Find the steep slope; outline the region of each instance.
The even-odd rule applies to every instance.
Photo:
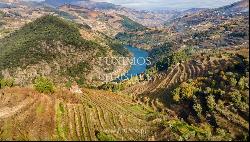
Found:
[[[131,99],[124,96],[108,92],[86,89],[81,90],[85,93],[82,95],[70,94],[67,90],[61,90],[51,95],[40,94],[31,89],[25,88],[20,88],[16,87],[16,88],[0,90],[0,98],[1,103],[0,108],[0,140],[83,140],[102,140],[147,140],[149,136],[153,134],[154,129],[153,122],[146,119],[152,112],[146,108],[131,101]]]
[[[248,54],[250,49],[246,48],[239,49],[229,48],[228,49],[214,50],[202,50],[195,52],[194,56],[185,61],[184,59],[171,66],[167,71],[163,71],[145,74],[122,83],[120,88],[124,88],[123,93],[132,95],[134,100],[140,104],[144,104],[151,107],[156,111],[164,113],[172,119],[169,121],[162,120],[162,122],[164,129],[155,136],[159,140],[169,140],[174,135],[180,137],[176,140],[244,140],[248,139],[249,123],[248,115],[249,117],[249,101],[248,103],[249,95],[249,56]],[[224,132],[223,134],[219,132]]]
[[[220,8],[219,9],[219,10],[223,10],[227,12],[249,12],[249,1],[247,0],[241,0],[241,1],[231,4],[231,5]]]
[[[229,47],[233,47],[231,46],[237,47],[242,45],[246,46],[249,42],[249,15],[246,10],[249,4],[249,1],[241,1],[230,5],[214,9],[207,9],[196,12],[179,17],[173,20],[168,22],[167,27],[171,27],[176,33],[176,35],[172,36],[172,40],[169,42],[175,43],[175,42],[179,43],[183,43],[183,45],[196,46],[200,48],[212,48]]]
[[[92,0],[47,0],[43,3],[57,7],[59,7],[65,4],[69,4],[82,7],[88,9],[101,12],[112,14],[119,14],[124,15],[137,22],[145,26],[149,26],[152,27],[156,26],[158,27],[163,26],[164,22],[168,19],[175,15],[177,11],[172,10],[156,11],[137,10],[128,8],[113,4],[109,2],[104,2]]]
[[[83,23],[83,22],[89,25],[93,30],[101,32],[111,37],[113,37],[120,32],[125,32],[138,30],[143,29],[145,29],[145,27],[138,23],[125,16],[117,14],[118,13],[111,13],[100,10],[91,9],[85,8],[87,7],[73,5],[69,4],[66,4],[59,7],[60,12],[64,12],[76,17],[72,20],[78,23]]]
[[[105,74],[105,70],[115,71],[120,68],[120,71],[123,67],[103,64],[99,64],[98,57],[103,57],[107,56],[114,57],[119,55],[122,56],[129,54],[126,51],[122,52],[124,50],[118,43],[116,48],[112,48],[113,41],[104,37],[101,43],[99,39],[97,42],[90,40],[85,40],[87,39],[80,34],[84,31],[91,34],[91,30],[82,28],[80,33],[78,25],[54,16],[45,16],[26,25],[18,31],[16,31],[9,36],[2,39],[0,47],[1,51],[0,58],[1,63],[0,68],[3,77],[5,78],[12,77],[16,79],[16,82],[21,84],[30,83],[36,76],[41,75],[49,76],[57,82],[60,83],[64,83],[68,80],[75,80],[82,84],[91,81],[96,78],[98,82],[98,74]],[[125,53],[122,55],[118,54],[120,53]]]
[[[232,18],[235,18],[243,16],[248,16],[249,6],[249,1],[245,0],[242,0],[242,1],[231,4],[233,5],[228,5],[226,6],[214,9],[208,9],[200,10],[191,14],[189,14],[175,18],[172,22],[168,22],[168,25],[172,25],[176,27],[177,29],[181,31],[184,29],[192,28],[193,27],[198,25],[202,25],[202,24],[211,22],[212,24],[217,25],[222,23]]]
[[[175,45],[179,48],[182,46],[194,46],[202,48],[224,47],[245,45],[249,42],[249,15],[247,11],[249,3],[248,1],[241,1],[230,5],[214,9],[191,9],[186,11],[180,12],[176,12],[175,18],[166,21],[165,27],[159,28],[149,28],[146,30],[141,30],[130,32],[121,32],[116,35],[116,38],[129,44],[137,46],[149,50],[163,46],[165,42],[170,42]]]

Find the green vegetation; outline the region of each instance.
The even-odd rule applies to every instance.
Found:
[[[6,87],[13,87],[14,85],[14,79],[0,79],[0,89]]]
[[[139,36],[138,37],[137,32],[144,32],[147,28],[140,24],[123,15],[121,15],[119,16],[123,18],[121,25],[125,28],[125,32],[121,32],[116,35],[115,38],[127,44],[133,45],[131,44],[133,43],[141,42],[141,40],[137,39]],[[146,38],[145,40],[143,40],[144,43],[147,43],[148,42]]]
[[[55,11],[59,16],[64,18],[66,19],[73,20],[78,18],[76,17],[75,16],[63,11]]]
[[[39,115],[45,112],[45,106],[43,104],[39,104],[39,105],[36,109],[36,113]]]
[[[67,127],[63,126],[62,124],[63,118],[64,120],[63,116],[65,112],[65,110],[63,105],[61,102],[57,104],[56,111],[56,132],[59,140],[66,140],[66,139],[65,133],[69,133],[67,132],[69,131]]]
[[[71,81],[69,81],[65,83],[65,87],[68,89],[70,89],[72,85],[73,82]]]
[[[177,120],[172,120],[164,122],[164,124],[166,127],[170,127],[171,131],[175,133],[177,136],[177,140],[182,141],[193,140],[197,139],[203,141],[208,141],[219,140],[217,141],[224,140],[232,140],[229,133],[225,132],[225,130],[218,128],[214,135],[213,132],[212,127],[208,124],[206,123],[202,124],[199,126],[190,125],[183,121]]]
[[[31,64],[35,64],[42,60],[48,61],[49,62],[56,57],[61,55],[53,50],[57,50],[52,47],[56,47],[58,42],[60,42],[67,46],[72,46],[76,48],[75,50],[84,50],[82,51],[92,50],[101,46],[91,41],[84,40],[81,36],[76,25],[70,22],[61,19],[57,17],[48,15],[38,19],[33,22],[26,25],[21,29],[11,34],[10,36],[0,40],[1,43],[0,48],[1,52],[0,56],[0,60],[1,64],[0,69],[12,67],[25,67]],[[51,47],[47,49],[43,46]]]
[[[179,88],[178,86],[175,90],[172,91],[173,100],[176,102],[179,102],[180,100],[187,99],[192,99],[193,95],[199,90],[195,87],[194,86],[194,82],[188,83],[185,82],[181,84]]]
[[[124,85],[121,81],[121,83],[106,83],[99,87],[99,89],[101,89],[110,91],[115,92],[121,91],[125,89],[125,83]]]
[[[224,128],[228,131],[231,126],[226,126],[218,125],[225,122],[221,122],[220,116],[224,116],[228,120],[229,120],[228,124],[231,123],[236,124],[242,132],[237,134],[237,137],[239,137],[243,140],[248,130],[249,102],[249,95],[248,93],[249,85],[247,81],[247,72],[250,72],[248,67],[249,63],[245,62],[244,63],[245,59],[239,56],[235,56],[236,62],[233,63],[231,67],[230,67],[225,70],[221,70],[216,73],[210,73],[204,77],[200,77],[194,80],[189,80],[188,82],[184,82],[179,85],[173,90],[171,94],[172,98],[172,103],[176,105],[185,106],[189,106],[182,111],[180,116],[187,122],[194,121],[197,123],[191,123],[194,124],[209,123],[212,127],[219,128]],[[186,136],[184,134],[184,140],[186,140]],[[190,135],[188,131],[188,139]],[[191,117],[195,117],[192,120]],[[185,127],[182,124],[181,127]],[[239,138],[236,139],[239,140]]]
[[[39,92],[44,93],[53,93],[55,91],[55,87],[52,81],[44,77],[39,77],[35,80],[34,85],[35,89]]]
[[[116,52],[114,53],[117,53],[118,55],[127,56],[128,56],[129,52],[128,50],[123,47],[126,46],[122,44],[117,42],[113,42],[108,45]]]
[[[69,78],[70,77],[78,83],[78,85],[84,85],[85,83],[85,73],[86,73],[93,68],[86,62],[79,62],[79,63],[72,66],[73,67],[68,67],[66,70],[66,74]],[[67,82],[70,83],[70,82],[71,81]]]
[[[0,140],[36,140],[83,141],[150,140],[171,141],[175,140],[186,141],[249,141],[249,59],[236,53],[249,42],[248,26],[249,22],[241,13],[237,13],[240,17],[234,18],[233,14],[227,17],[228,11],[221,15],[220,11],[213,12],[217,19],[210,18],[209,13],[213,9],[198,13],[193,16],[180,16],[187,21],[178,20],[177,24],[170,24],[166,27],[147,28],[125,16],[116,16],[111,13],[105,13],[91,9],[78,9],[70,6],[68,10],[76,14],[51,9],[51,13],[58,14],[61,18],[50,15],[39,18],[16,31],[11,28],[21,16],[19,10],[10,12],[9,17],[5,18],[4,13],[0,11],[0,102]],[[101,84],[96,73],[107,74],[115,71],[115,65],[108,66],[103,62],[98,65],[97,58],[107,56],[130,56],[128,50],[124,48],[125,44],[141,47],[149,50],[151,63],[146,72],[127,80]],[[92,25],[94,30],[104,31],[107,35],[112,35],[117,32],[117,26],[121,26],[123,33],[118,33],[114,39],[96,31],[91,30]],[[16,85],[15,81],[24,86],[34,80],[33,88],[18,87],[8,88]],[[4,76],[13,76],[17,79],[1,79]],[[84,19],[91,23],[91,27],[84,23]],[[51,79],[44,77],[33,78],[46,74]],[[10,27],[1,26],[11,21]],[[109,22],[113,20],[119,20],[114,25]],[[230,47],[228,48],[213,49],[213,47]],[[58,83],[59,87],[55,87],[54,83]],[[202,47],[209,47],[209,49],[202,49]],[[76,21],[83,24],[72,23]],[[109,29],[101,29],[105,26]]]
[[[125,45],[118,40],[111,38],[106,35],[102,33],[100,33],[105,39],[107,43],[107,45],[109,45],[113,50],[116,54],[124,56],[128,56],[129,52],[126,48],[124,48]]]
[[[96,134],[97,139],[100,141],[116,141],[114,137],[103,132],[100,132]]]
[[[2,11],[0,11],[0,18],[3,18],[5,15],[6,14]]]
[[[141,30],[129,32],[121,32],[116,35],[115,38],[118,39],[124,43],[128,45],[133,45],[142,48],[146,49],[150,49],[157,48],[157,46],[158,46],[165,43],[168,39],[169,33],[165,31],[154,29],[143,29]]]
[[[152,64],[151,67],[153,66],[154,67],[159,71],[167,70],[171,65],[174,65],[182,61],[185,61],[189,59],[192,54],[192,53],[194,49],[191,47],[190,47],[176,51],[174,50],[174,46],[172,43],[168,42],[165,43],[165,44],[158,48],[154,49],[151,51],[149,56],[150,56]]]
[[[136,22],[125,16],[121,15],[122,19],[123,17],[122,26],[126,28],[126,30],[131,31],[145,30],[146,28],[142,25]]]
[[[51,68],[55,68],[55,63],[59,65],[58,70],[53,70],[49,73],[52,79],[57,83],[65,83],[69,80],[72,81],[76,81],[80,85],[86,85],[86,79],[85,77],[95,65],[90,61],[99,57],[105,56],[108,52],[113,51],[114,54],[124,56],[128,56],[129,54],[128,50],[123,47],[123,44],[104,35],[100,33],[100,38],[95,41],[90,40],[85,40],[80,33],[79,28],[83,28],[82,25],[76,24],[58,17],[48,15],[43,17],[39,18],[32,22],[27,24],[19,30],[14,32],[2,39],[0,39],[0,50],[2,51],[0,54],[0,70],[9,69],[11,73],[11,75],[15,74],[15,69],[19,67],[23,70],[31,66],[38,66],[42,63],[46,63]],[[24,83],[31,83],[29,82],[35,78],[28,76],[27,77],[29,81]],[[102,45],[106,44],[107,46],[102,46],[98,43],[100,39],[102,44]],[[61,81],[64,82],[60,82],[62,76],[67,79]],[[40,68],[36,70],[40,76]],[[23,71],[28,74],[29,70],[28,70]],[[85,54],[89,56],[81,56]],[[59,82],[56,81],[59,77]],[[109,47],[112,49],[110,51]]]
[[[67,70],[67,74],[72,77],[77,77],[78,75],[82,75],[83,73],[89,71],[87,70],[91,70],[92,67],[86,62],[81,62],[73,66],[68,68]]]
[[[6,23],[3,21],[2,20],[3,16],[4,18],[5,13],[1,11],[0,12],[0,27]],[[0,33],[1,33],[1,32],[0,31]]]

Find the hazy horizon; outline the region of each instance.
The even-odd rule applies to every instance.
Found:
[[[170,8],[171,9],[181,9],[200,8],[215,8],[231,4],[240,0],[206,0],[202,1],[198,0],[158,0],[93,0],[91,1],[103,2],[107,2],[119,5],[126,7],[137,9],[160,9]],[[24,0],[27,1],[45,1],[43,0]]]

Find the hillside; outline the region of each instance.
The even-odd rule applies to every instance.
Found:
[[[182,54],[176,53],[177,62],[172,65],[169,65],[168,71],[149,71],[143,76],[136,77],[120,84],[123,93],[132,95],[134,100],[140,104],[144,104],[153,108],[153,110],[166,113],[171,121],[163,122],[165,129],[156,136],[160,140],[168,140],[173,138],[172,134],[178,135],[180,139],[185,140],[230,140],[239,139],[244,140],[248,139],[248,135],[249,127],[248,122],[249,110],[248,112],[249,104],[248,100],[249,98],[249,74],[249,56],[243,52],[249,52],[247,48],[240,50],[230,49],[224,50],[224,49],[216,51],[202,50],[194,52],[187,58]],[[171,118],[176,116],[180,119]],[[219,132],[220,130],[223,134]]]
[[[174,16],[177,11],[168,10],[162,11],[155,11],[137,10],[120,6],[121,5],[116,5],[109,2],[105,2],[92,0],[46,0],[46,1],[42,3],[56,7],[59,7],[65,5],[65,4],[79,6],[85,9],[89,9],[89,10],[107,13],[112,14],[118,14],[123,15],[145,26],[153,27],[156,26],[163,26],[165,21],[169,19],[173,16]]]
[[[184,1],[183,5],[190,3],[194,8],[186,10],[171,10],[141,11],[97,0],[44,0],[46,2],[9,0],[0,0],[0,141],[127,141],[249,141],[249,5],[249,1],[244,0],[225,6],[217,8],[196,8],[197,4]],[[132,5],[139,3],[153,9],[158,3],[151,1],[122,2]],[[220,2],[210,2],[215,4]]]
[[[92,29],[96,31],[101,32],[111,37],[113,37],[120,32],[125,32],[137,30],[145,29],[145,27],[138,23],[123,15],[122,15],[115,13],[111,13],[100,10],[101,11],[97,10],[89,9],[85,7],[72,5],[70,4],[66,4],[59,7],[60,12],[62,12],[66,13],[71,16],[73,21],[82,23],[83,22],[89,25]]]
[[[69,4],[80,1],[81,0],[45,0],[44,3],[49,5],[57,7],[65,4]]]
[[[158,45],[162,45],[163,44],[172,36],[172,32],[171,29],[159,28],[148,28],[145,30],[141,30],[126,32],[120,32],[114,37],[117,39],[127,44],[132,45],[136,47],[141,48],[148,50],[150,50],[157,47]]]
[[[180,31],[194,27],[194,26],[203,25],[203,24],[211,22],[212,24],[217,25],[222,23],[230,19],[244,16],[248,16],[249,6],[249,1],[245,0],[243,0],[223,7],[212,9],[208,9],[200,10],[191,14],[183,15],[172,20],[173,21],[168,21],[168,24],[166,25],[172,25],[179,28],[176,30],[180,30]]]
[[[249,8],[249,2],[244,0],[230,5],[218,8],[212,9],[192,9],[181,12],[177,12],[174,16],[165,23],[165,27],[149,28],[146,30],[139,30],[132,32],[121,32],[116,35],[116,38],[122,41],[131,45],[137,46],[149,50],[159,48],[167,42],[174,44],[179,48],[183,46],[193,46],[201,48],[216,48],[234,46],[247,45],[249,37],[249,16],[248,12]]]
[[[16,88],[1,90],[0,121],[0,140],[84,140],[98,140],[102,141],[109,140],[147,140],[149,136],[153,134],[154,128],[153,122],[146,119],[154,112],[152,112],[146,108],[131,101],[131,99],[124,96],[108,92],[87,89],[83,89],[84,94],[80,95],[72,94],[66,90],[61,90],[51,95],[41,94],[29,88],[20,88],[16,87]]]
[[[218,9],[220,10],[224,10],[228,12],[249,12],[249,1],[247,0],[241,0],[241,1],[234,3],[228,6],[226,6],[222,8]]]
[[[80,34],[84,31],[88,33],[92,32],[82,28],[80,31],[78,25],[53,16],[45,16],[26,25],[19,30],[16,31],[9,36],[2,39],[1,40],[0,50],[2,51],[0,55],[2,76],[5,78],[14,77],[18,84],[30,83],[36,76],[41,75],[49,76],[53,79],[58,81],[58,83],[64,83],[70,80],[75,80],[81,84],[86,83],[93,78],[98,78],[98,76],[94,77],[94,75],[98,75],[101,71],[101,74],[105,74],[105,70],[109,70],[114,71],[120,68],[122,66],[118,66],[98,64],[98,57],[103,57],[109,55],[114,57],[120,54],[127,55],[129,54],[124,51],[123,47],[119,48],[119,44],[116,44],[116,48],[113,48],[115,43],[106,37],[102,41],[98,43],[92,40],[88,40]],[[101,66],[105,66],[105,69]]]
[[[76,5],[80,6],[79,5],[89,9],[114,9],[120,7],[116,5],[111,3],[105,2],[99,2],[92,0],[46,0],[43,2],[41,2],[55,7],[59,7],[66,4]]]

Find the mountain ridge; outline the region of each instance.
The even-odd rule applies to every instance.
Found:
[[[120,67],[109,66],[99,69],[102,65],[98,65],[98,57],[108,56],[114,56],[121,55],[118,53],[125,53],[118,43],[116,48],[113,47],[113,42],[107,39],[103,39],[106,45],[97,43],[94,41],[84,39],[79,31],[77,25],[54,16],[49,15],[40,18],[30,23],[1,40],[0,48],[2,51],[0,55],[2,75],[6,78],[11,77],[16,78],[16,81],[22,84],[29,83],[37,76],[42,75],[50,76],[53,80],[58,80],[58,83],[64,83],[70,80],[75,80],[84,83],[88,75],[92,75],[93,77],[89,77],[90,81],[94,78],[98,78],[98,76],[94,77],[100,73],[96,72],[90,72],[91,68],[95,68],[102,72],[101,74],[105,74],[105,70],[109,69],[110,70],[114,69],[115,70]],[[22,82],[21,78],[26,77],[26,79]],[[41,64],[47,67],[41,68]],[[28,74],[33,74],[30,78]],[[85,29],[86,33],[89,29]],[[79,70],[78,67],[82,67]],[[16,69],[20,71],[12,70]],[[123,55],[129,54],[127,53]]]

